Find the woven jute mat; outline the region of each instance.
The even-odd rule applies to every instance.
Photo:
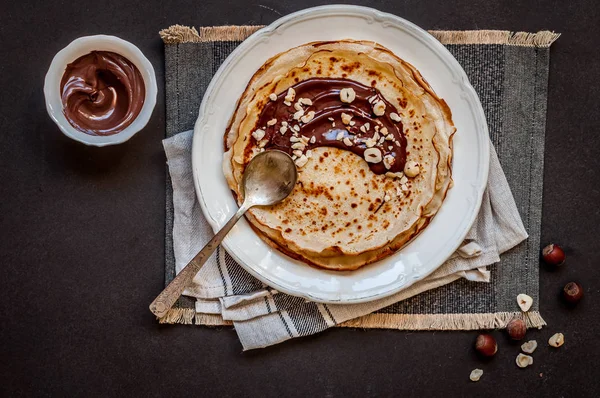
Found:
[[[500,262],[491,267],[491,283],[475,283],[462,279],[423,293],[370,314],[344,323],[339,326],[417,330],[465,330],[504,327],[513,316],[520,315],[516,306],[516,296],[525,291],[535,299],[526,321],[531,328],[545,325],[538,308],[539,276],[539,256],[543,177],[544,143],[550,46],[560,35],[546,31],[535,33],[481,30],[477,31],[429,31],[453,54],[464,69],[481,100],[489,127],[490,135],[512,191],[529,238],[502,256]],[[204,92],[216,70],[236,46],[261,26],[229,26],[194,28],[176,25],[159,32],[165,44],[165,70],[167,105],[166,137],[170,137],[176,134],[193,128]],[[183,297],[161,322],[209,325],[226,325],[231,323],[216,316],[195,313],[194,300]],[[175,264],[172,245],[173,210],[171,185],[167,174],[166,240],[165,283],[169,283],[175,275]]]

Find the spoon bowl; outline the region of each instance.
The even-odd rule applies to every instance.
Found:
[[[277,204],[287,197],[292,192],[297,180],[297,170],[293,161],[289,155],[281,151],[275,150],[271,150],[260,153],[254,157],[245,169],[242,180],[242,192],[244,196],[244,203],[249,208],[253,206],[264,206]]]

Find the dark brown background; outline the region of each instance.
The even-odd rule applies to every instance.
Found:
[[[542,242],[558,241],[568,249],[568,264],[558,272],[541,271],[541,311],[550,326],[528,333],[540,343],[532,368],[518,369],[514,362],[519,345],[509,343],[501,332],[495,332],[501,346],[498,355],[486,363],[478,359],[471,348],[477,332],[410,332],[336,329],[266,349],[243,353],[233,330],[183,326],[159,326],[146,307],[163,286],[165,161],[161,145],[165,127],[163,46],[156,32],[174,23],[187,25],[266,24],[289,12],[319,4],[315,1],[265,0],[258,2],[213,0],[116,2],[112,1],[71,1],[11,2],[4,0],[0,6],[0,98],[0,247],[2,271],[0,309],[0,394],[6,396],[277,396],[439,396],[484,395],[505,396],[600,396],[597,364],[600,347],[599,331],[600,134],[600,58],[598,47],[600,8],[595,1],[443,1],[371,1],[363,3],[401,16],[427,29],[499,29],[535,31],[547,28],[564,34],[552,47],[546,145],[546,158]],[[76,37],[101,33],[117,35],[138,45],[155,66],[159,87],[158,103],[149,125],[128,143],[112,148],[89,148],[65,138],[46,115],[43,93],[43,78],[54,54]],[[573,279],[584,284],[586,297],[576,310],[566,309],[557,296],[562,285]],[[566,335],[566,344],[556,351],[546,346],[548,337],[558,330]],[[470,382],[467,375],[477,366],[486,372],[479,383]]]

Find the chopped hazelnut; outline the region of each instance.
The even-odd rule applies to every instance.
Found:
[[[383,157],[383,163],[385,167],[385,168],[389,170],[395,162],[396,160],[394,156],[388,154]]]
[[[419,164],[415,161],[408,161],[410,162],[406,162],[404,169],[404,174],[408,177],[412,178],[417,176],[420,172],[420,168]]]
[[[345,113],[342,113],[341,115],[341,119],[343,124],[348,125],[350,122],[353,116],[353,115]]]
[[[364,142],[367,148],[371,148],[375,146],[377,143],[377,141],[372,138],[370,138],[364,141]]]
[[[294,101],[295,97],[296,94],[294,89],[290,87],[287,92],[287,94],[284,99],[286,100],[284,101],[290,102],[290,103]]]
[[[533,303],[533,298],[525,294],[519,294],[517,297],[517,302],[519,306],[523,312],[527,312],[531,307]]]
[[[340,98],[342,102],[347,103],[352,103],[354,100],[356,96],[355,91],[351,88],[345,88],[341,90],[340,91]]]
[[[309,112],[300,118],[300,120],[304,123],[308,123],[313,120],[315,113],[314,111],[309,111]]]
[[[252,134],[256,141],[259,141],[263,139],[265,135],[266,134],[264,130],[260,129],[256,129]]]
[[[523,354],[519,353],[516,359],[516,362],[517,366],[521,368],[525,368],[533,364],[533,357]]]
[[[366,161],[370,163],[377,163],[381,162],[382,158],[382,156],[381,151],[377,148],[369,148],[365,150],[364,155]]]
[[[470,376],[469,377],[471,381],[475,382],[479,381],[481,377],[483,374],[483,370],[479,369],[474,369],[470,374]]]
[[[277,95],[274,93],[272,93],[269,95],[269,99],[272,101],[276,101],[277,99]]]
[[[550,337],[549,341],[548,339],[548,344],[553,347],[557,348],[563,345],[564,343],[564,335],[561,333],[557,333]]]
[[[391,178],[396,178],[400,179],[404,176],[402,172],[386,172],[385,175],[386,177]]]
[[[293,149],[304,150],[305,148],[305,144],[301,142],[297,142],[291,145],[292,150]]]
[[[386,104],[381,100],[379,100],[373,103],[373,113],[377,116],[383,116],[385,113]]]
[[[302,155],[297,159],[295,161],[296,166],[299,167],[303,167],[308,161],[309,160],[307,156],[306,155]]]
[[[395,122],[400,122],[401,120],[400,116],[396,113],[395,112],[391,112],[390,115],[390,119]]]
[[[522,344],[521,346],[521,350],[526,353],[529,354],[531,354],[536,350],[537,346],[538,345],[536,340],[531,340],[527,342]]]

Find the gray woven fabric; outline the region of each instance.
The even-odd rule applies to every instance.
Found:
[[[544,136],[549,53],[549,48],[485,44],[481,45],[449,45],[448,48],[462,65],[479,95],[487,117],[491,139],[496,149],[530,239],[503,255],[500,266],[492,267],[491,283],[470,283],[464,278],[377,311],[382,314],[489,314],[514,311],[516,294],[526,291],[534,296],[534,310],[538,309],[538,255],[540,234]],[[204,91],[219,65],[240,42],[210,42],[170,44],[165,46],[167,111],[167,137],[193,127]],[[167,185],[167,208],[166,283],[172,279],[175,268],[171,243],[172,235],[172,192]],[[299,303],[277,303],[282,307],[299,308]],[[249,275],[230,269],[236,278],[248,278]],[[192,301],[178,303],[181,307],[192,308]],[[242,294],[253,290],[233,291],[227,294]],[[382,324],[377,327],[400,327],[392,324]],[[226,269],[231,259],[225,254]],[[247,286],[250,280],[233,286]]]

